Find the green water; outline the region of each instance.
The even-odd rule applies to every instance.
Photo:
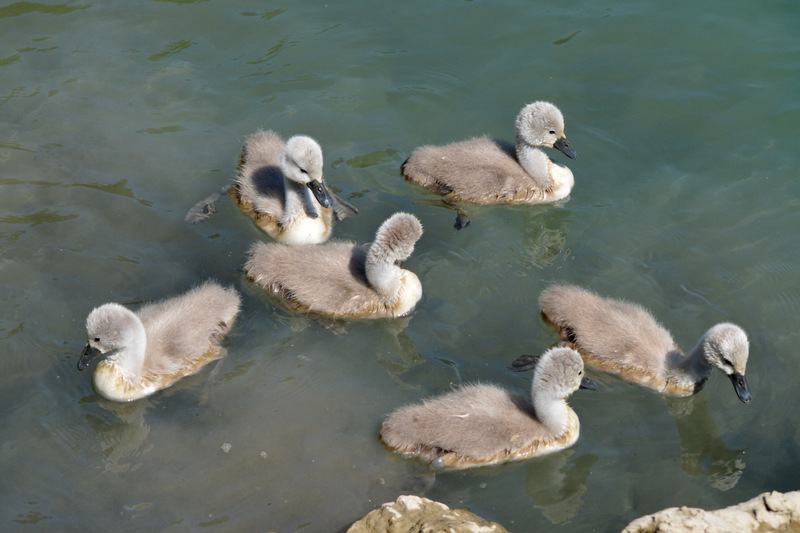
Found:
[[[730,2],[581,1],[553,4],[519,1],[295,2],[203,1],[13,3],[0,6],[0,421],[0,528],[4,531],[340,531],[377,505],[418,489],[422,466],[387,453],[377,436],[383,416],[398,406],[478,380],[527,390],[528,380],[504,369],[515,356],[543,351],[556,339],[538,318],[537,295],[547,283],[560,279],[647,304],[686,349],[714,322],[737,321],[751,336],[748,377],[754,400],[744,406],[721,373],[692,399],[668,403],[649,391],[594,373],[601,390],[576,393],[570,401],[582,421],[581,440],[570,450],[523,463],[440,475],[423,494],[454,507],[465,507],[514,531],[618,531],[633,518],[671,506],[722,507],[767,491],[800,489],[796,416],[800,306],[800,229],[797,133],[800,128],[800,8],[794,1]],[[260,127],[315,136],[324,148],[327,183],[361,212],[337,225],[335,237],[367,242],[383,219],[399,209],[416,213],[426,230],[407,266],[420,276],[425,295],[410,320],[354,323],[344,337],[277,308],[241,275],[244,253],[263,234],[224,197],[212,219],[193,227],[182,220],[191,205],[231,179],[243,138]],[[146,400],[118,407],[95,396],[89,374],[76,371],[88,311],[107,300],[133,305],[176,294],[209,277],[236,286],[245,301],[222,363]],[[563,206],[472,208],[472,227],[455,232],[452,212],[431,204],[432,196],[400,178],[399,165],[415,146],[487,134],[512,140],[514,116],[524,104],[542,98],[560,106],[578,161],[551,154],[572,168],[577,185]]]

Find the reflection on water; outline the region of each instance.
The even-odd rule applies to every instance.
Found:
[[[382,335],[381,350],[376,354],[377,362],[400,387],[401,389],[418,388],[417,384],[404,382],[400,377],[412,368],[427,362],[415,345],[413,340],[404,332],[412,316],[390,320],[386,320],[384,326],[381,330]]]
[[[597,456],[589,454],[576,456],[574,450],[568,450],[547,457],[547,461],[535,462],[527,468],[525,484],[525,490],[534,502],[534,506],[542,510],[545,517],[553,523],[562,523],[574,517],[578,512],[584,503],[581,497],[587,491],[587,482],[593,466],[598,460]]]
[[[746,466],[744,459],[745,449],[730,449],[720,437],[719,432],[709,410],[705,396],[701,394],[687,399],[666,399],[669,409],[675,420],[681,441],[681,463],[683,471],[691,476],[705,476],[712,486],[721,491],[726,491],[735,487],[742,475]]]
[[[98,467],[101,471],[116,473],[133,472],[143,465],[143,456],[153,449],[154,444],[148,441],[150,426],[146,420],[147,413],[159,407],[162,402],[169,402],[172,396],[181,394],[183,390],[189,392],[192,405],[199,407],[208,407],[214,403],[214,385],[240,377],[252,366],[252,362],[239,365],[231,371],[223,372],[228,351],[223,347],[220,357],[195,374],[187,376],[179,380],[172,386],[151,396],[132,402],[114,402],[95,394],[80,399],[78,403],[84,405],[94,405],[98,407],[81,415],[94,435],[104,459],[102,467]],[[91,380],[91,375],[82,372],[81,377]]]
[[[145,423],[145,413],[148,406],[148,400],[142,400],[125,404],[113,402],[97,397],[97,404],[106,411],[108,416],[100,416],[88,413],[82,416],[94,433],[105,461],[101,470],[116,473],[134,471],[141,466],[142,457],[153,447],[152,443],[145,445],[148,436],[151,428]]]
[[[566,246],[570,223],[570,211],[554,207],[548,211],[525,218],[521,231],[525,238],[525,245],[522,249],[519,259],[523,265],[535,267],[540,269],[552,266],[556,259],[564,250]]]

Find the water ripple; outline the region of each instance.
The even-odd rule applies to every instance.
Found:
[[[23,2],[16,2],[7,6],[0,7],[0,18],[8,18],[33,13],[37,13],[55,15],[64,15],[75,11],[87,9],[92,6],[86,5],[69,6],[62,4],[57,4],[53,5],[36,2],[21,1]]]
[[[44,209],[32,214],[19,216],[9,215],[0,218],[0,224],[28,224],[32,227],[46,223],[60,222],[74,219],[79,217],[79,214],[60,214],[49,209]]]
[[[159,53],[151,55],[148,59],[155,62],[159,61],[177,54],[197,44],[195,41],[187,40],[180,40],[168,44],[165,50]]]

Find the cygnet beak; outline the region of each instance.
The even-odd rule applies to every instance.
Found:
[[[87,344],[77,365],[78,370],[81,371],[88,367],[93,361],[103,356],[103,353],[99,350]]]
[[[744,375],[739,373],[734,373],[729,376],[733,384],[736,393],[739,398],[742,402],[747,403],[752,399],[752,396],[747,383]]]
[[[588,375],[584,375],[580,384],[579,388],[593,391],[597,391],[598,387],[595,381],[591,379]]]
[[[553,146],[556,150],[557,149],[573,160],[577,160],[577,154],[570,144],[567,140],[565,136],[561,136],[561,137],[557,139]]]
[[[311,180],[307,185],[320,205],[326,208],[332,207],[333,202],[332,197],[324,184],[320,181],[316,180]]]

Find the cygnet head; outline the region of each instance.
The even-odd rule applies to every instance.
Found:
[[[307,186],[321,205],[326,208],[332,206],[332,199],[323,181],[323,158],[321,146],[311,137],[299,135],[290,138],[285,144],[281,154],[281,169],[287,179],[299,184]]]
[[[118,352],[135,345],[143,340],[144,329],[140,320],[132,311],[116,303],[108,303],[94,309],[89,315],[86,322],[88,341],[81,358],[78,363],[78,369],[83,370],[87,367],[96,359],[106,356],[110,356]]]
[[[376,233],[375,241],[370,246],[367,261],[373,263],[381,263],[390,262],[395,263],[404,261],[412,255],[415,244],[422,235],[423,229],[419,220],[413,215],[403,212],[398,212],[382,223]]]
[[[577,154],[567,140],[565,134],[564,118],[560,110],[553,103],[538,101],[527,105],[518,114],[515,125],[516,129],[516,141],[518,146],[522,144],[532,147],[544,146],[557,149],[572,159],[577,159]]]
[[[708,330],[701,341],[703,352],[708,363],[724,372],[731,380],[738,397],[742,402],[747,403],[751,400],[752,396],[745,378],[746,366],[749,353],[749,342],[746,334],[739,326],[729,323],[719,323]]]
[[[534,399],[544,394],[550,399],[565,399],[580,387],[584,378],[584,365],[581,356],[574,349],[563,347],[554,347],[543,353],[535,368],[533,380],[533,395]],[[591,385],[584,388],[593,388]]]

